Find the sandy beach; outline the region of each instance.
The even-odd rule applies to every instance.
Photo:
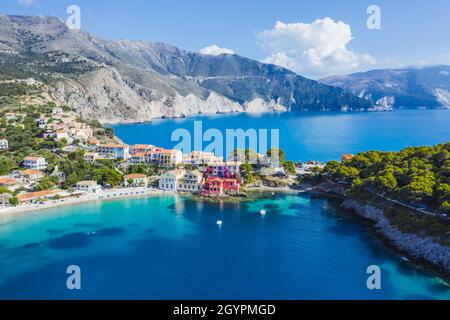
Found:
[[[4,209],[0,209],[0,215],[7,215],[45,210],[57,207],[73,205],[89,202],[104,201],[126,198],[145,197],[158,196],[166,194],[174,194],[169,192],[165,192],[157,189],[141,188],[120,188],[118,189],[102,190],[96,193],[86,193],[58,200],[51,200],[41,203],[22,205]]]

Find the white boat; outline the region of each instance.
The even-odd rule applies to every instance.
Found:
[[[219,220],[215,223],[219,226],[222,226],[223,222],[224,221]]]
[[[260,213],[262,215],[266,215],[267,211],[266,213],[266,210],[261,210]]]

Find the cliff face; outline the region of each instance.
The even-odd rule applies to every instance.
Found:
[[[448,276],[450,275],[450,247],[448,247],[441,245],[429,237],[422,238],[416,235],[403,233],[393,226],[384,215],[383,211],[368,204],[365,204],[359,201],[350,199],[347,199],[342,203],[342,207],[353,210],[360,216],[373,221],[376,223],[376,228],[380,230],[381,234],[395,246],[400,250],[407,253],[414,258],[425,260],[431,263]]]
[[[372,106],[368,101],[357,97],[344,90],[309,80],[281,67],[262,63],[236,55],[225,55],[213,56],[190,52],[166,44],[131,41],[107,41],[79,31],[70,30],[59,19],[51,17],[29,17],[0,15],[0,74],[6,78],[36,78],[54,88],[54,93],[62,101],[80,112],[97,118],[103,122],[140,122],[159,117],[177,117],[201,113],[290,111],[308,110],[313,111],[333,111],[366,110]]]

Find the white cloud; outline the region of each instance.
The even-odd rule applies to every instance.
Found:
[[[29,6],[36,3],[36,0],[18,0],[19,4],[26,6]]]
[[[213,56],[224,54],[234,54],[234,51],[230,49],[224,48],[222,48],[216,45],[212,45],[199,50],[199,53],[206,55],[215,55]]]
[[[309,24],[305,23],[289,23],[277,22],[273,28],[257,33],[257,39],[260,46],[268,55],[263,62],[276,64],[290,69],[303,75],[315,78],[332,74],[347,73],[376,64],[375,60],[371,55],[358,53],[346,48],[353,38],[350,26],[342,21],[336,22],[332,19],[327,17],[323,19],[318,19]]]

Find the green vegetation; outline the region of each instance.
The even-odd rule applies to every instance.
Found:
[[[247,163],[240,165],[240,169],[242,177],[244,178],[245,184],[252,184],[255,180],[254,176],[252,172],[253,171],[253,167],[248,163]]]
[[[385,210],[384,210],[386,218],[402,232],[424,236],[428,236],[436,238],[439,238],[441,244],[443,245],[450,246],[450,222],[435,216],[423,215],[418,215],[409,211],[397,208],[390,208]]]
[[[433,147],[422,147],[408,148],[398,152],[382,152],[372,151],[359,154],[352,159],[339,163],[335,161],[329,162],[324,170],[324,174],[331,180],[348,186],[349,190],[355,194],[374,193],[385,195],[391,198],[417,206],[425,206],[431,209],[450,214],[450,142]]]
[[[290,175],[295,175],[296,172],[294,162],[290,160],[286,162],[284,166],[286,170],[286,172]]]

